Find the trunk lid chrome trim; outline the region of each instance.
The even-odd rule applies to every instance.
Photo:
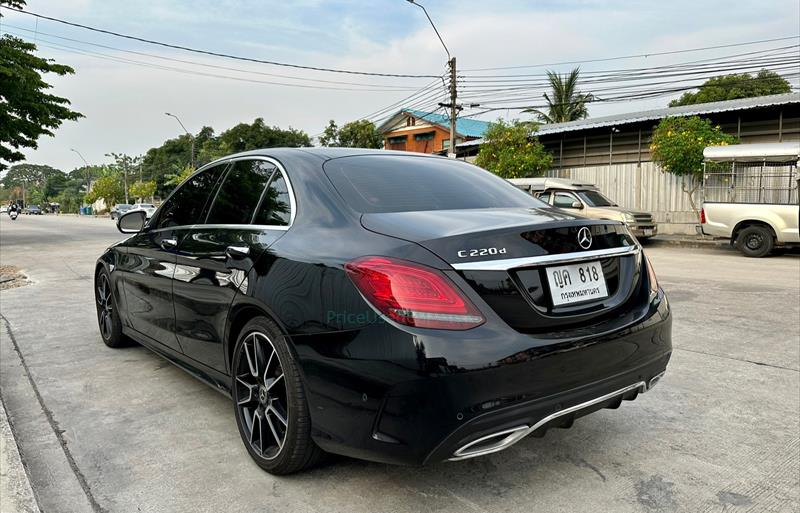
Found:
[[[637,255],[641,250],[640,246],[629,246],[572,253],[545,255],[507,259],[490,260],[473,262],[455,263],[451,264],[454,269],[468,271],[500,271],[545,264],[577,262],[586,260],[622,256]]]

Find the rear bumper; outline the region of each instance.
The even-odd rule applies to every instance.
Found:
[[[622,400],[631,400],[647,389],[647,383],[664,373],[671,354],[671,318],[667,299],[661,295],[613,331],[604,332],[598,327],[584,329],[580,335],[546,340],[490,324],[444,339],[445,334],[409,334],[385,324],[359,334],[338,334],[329,339],[292,337],[306,380],[314,440],[326,451],[362,459],[395,464],[416,465],[477,455],[460,450],[479,439],[505,431],[519,438],[542,435],[549,427],[568,427],[574,419],[601,408],[618,406]],[[402,347],[408,344],[410,359],[402,359]],[[484,450],[487,444],[480,442],[471,448]]]

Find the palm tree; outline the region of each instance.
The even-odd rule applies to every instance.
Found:
[[[552,89],[551,94],[543,93],[548,106],[547,112],[533,108],[526,109],[522,112],[537,114],[540,121],[547,123],[555,123],[571,121],[587,118],[588,114],[587,104],[594,99],[593,94],[577,92],[580,68],[574,68],[571,72],[562,76],[552,71],[546,72]]]

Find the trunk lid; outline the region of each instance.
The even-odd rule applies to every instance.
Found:
[[[555,208],[539,208],[443,210],[362,214],[361,222],[366,229],[419,244],[446,261],[493,310],[511,326],[522,332],[540,332],[570,326],[576,327],[604,320],[626,305],[640,288],[641,263],[638,245],[623,224],[614,221],[585,219]],[[608,296],[566,305],[555,305],[548,280],[548,270],[575,262],[595,262],[601,265]],[[581,245],[580,234],[585,227],[591,235],[591,243]]]

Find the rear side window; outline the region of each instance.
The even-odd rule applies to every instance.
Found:
[[[190,225],[200,222],[200,218],[219,178],[227,164],[222,164],[206,169],[195,175],[181,185],[164,204],[161,209],[155,228],[163,228]]]
[[[242,160],[234,162],[219,189],[208,216],[206,224],[249,224],[254,214],[266,185],[276,168],[272,163],[261,160]]]
[[[276,172],[263,198],[261,207],[254,221],[255,224],[264,225],[288,226],[291,218],[291,209],[290,194],[285,180],[281,172]]]
[[[456,160],[425,157],[385,155],[372,155],[339,158],[328,161],[324,166],[325,172],[345,201],[358,212],[367,213],[518,207],[528,208],[545,206],[545,204],[500,178],[478,167]]]

